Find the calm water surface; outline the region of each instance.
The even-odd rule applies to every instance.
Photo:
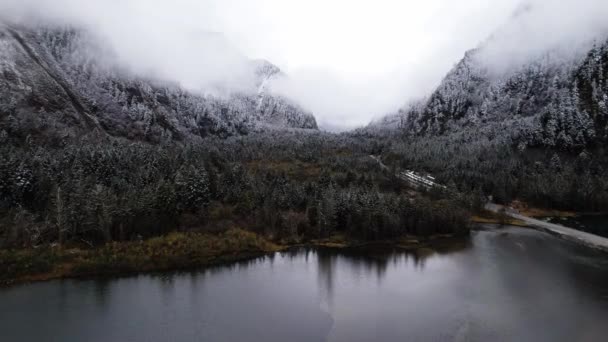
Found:
[[[606,341],[608,334],[608,258],[532,230],[510,228],[503,231],[475,231],[470,241],[440,253],[422,252],[415,255],[392,252],[342,253],[325,250],[300,250],[258,259],[250,262],[185,274],[146,275],[112,280],[69,280],[35,284],[0,290],[0,341],[338,341]]]
[[[562,225],[608,238],[608,215],[579,215],[575,217],[552,217],[545,219],[549,222]]]

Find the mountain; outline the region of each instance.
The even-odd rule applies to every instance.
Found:
[[[108,58],[113,53],[102,41],[86,31],[70,28],[45,27],[31,28],[2,24],[0,30],[0,139],[22,141],[34,139],[54,144],[61,144],[69,138],[93,132],[99,134],[151,142],[198,140],[207,136],[223,137],[246,134],[256,130],[279,129],[318,129],[314,116],[289,99],[273,95],[266,86],[276,77],[286,77],[276,66],[264,61],[250,61],[256,86],[217,96],[214,92],[191,91],[177,84],[152,76],[143,76],[124,67]]]
[[[440,182],[460,191],[478,193],[480,198],[491,195],[494,201],[508,205],[515,200],[534,206],[584,211],[604,211],[608,206],[608,181],[605,170],[608,166],[608,155],[605,148],[608,138],[608,33],[595,32],[591,35],[576,34],[546,37],[549,43],[544,42],[540,34],[530,40],[526,36],[529,26],[508,23],[506,28],[497,32],[475,49],[468,51],[427,98],[407,106],[384,120],[368,126],[363,133],[384,139],[389,143],[381,151],[384,162],[398,168],[430,173]],[[517,14],[525,16],[532,12],[528,9]]]
[[[469,136],[470,142],[479,139],[497,139],[517,147],[522,150],[535,147],[547,147],[562,150],[578,150],[600,146],[608,140],[608,83],[608,35],[580,42],[577,46],[568,45],[556,46],[524,56],[517,48],[508,45],[505,35],[498,32],[479,47],[466,53],[464,57],[445,77],[439,86],[423,103],[404,108],[392,116],[393,128],[398,124],[409,134],[428,136],[456,133]]]
[[[264,60],[254,60],[254,64],[256,84],[258,90],[257,101],[255,107],[255,111],[257,118],[260,122],[271,126],[300,128],[311,129],[318,129],[316,121],[313,115],[303,112],[302,108],[287,98],[283,96],[272,94],[270,87],[271,83],[276,80],[289,77],[276,66]]]

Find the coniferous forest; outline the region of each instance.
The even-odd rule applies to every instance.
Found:
[[[0,129],[0,243],[6,247],[36,246],[50,243],[98,246],[111,241],[135,241],[178,231],[219,232],[234,228],[249,230],[278,241],[302,242],[342,234],[361,240],[388,239],[406,235],[424,236],[467,232],[469,216],[480,211],[489,197],[504,205],[518,199],[533,206],[598,213],[608,208],[608,180],[605,175],[608,160],[603,147],[606,140],[606,44],[591,43],[588,52],[567,58],[551,52],[526,65],[513,67],[497,77],[482,61],[484,46],[466,54],[430,96],[362,129],[340,134],[320,132],[312,115],[288,100],[267,91],[265,83],[284,74],[268,62],[253,62],[257,78],[250,92],[244,91],[227,98],[192,95],[175,85],[154,81],[103,64],[89,53],[102,48],[85,31],[45,27],[33,30],[9,25],[1,32],[7,47],[3,74]],[[396,177],[404,169],[433,175],[443,187],[422,190]]]
[[[296,242],[328,237],[339,232],[361,240],[388,239],[406,235],[422,235],[465,233],[468,226],[468,212],[480,199],[449,191],[415,191],[383,169],[369,156],[381,148],[379,141],[356,139],[351,136],[308,132],[278,133],[209,140],[197,145],[154,145],[124,141],[85,141],[62,148],[50,149],[38,146],[3,146],[1,164],[2,241],[4,246],[33,246],[53,242],[97,245],[113,241],[126,241],[153,237],[176,231],[220,231],[235,228],[247,229],[278,240]]]
[[[145,0],[0,0],[0,342],[9,341],[277,341],[564,341],[607,341],[608,303],[608,0],[503,0],[479,1],[307,0]]]

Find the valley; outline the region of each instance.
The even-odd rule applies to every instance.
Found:
[[[491,74],[481,59],[484,46],[465,55],[428,99],[400,110],[386,126],[377,122],[354,131],[338,134],[319,131],[314,116],[291,101],[271,93],[267,86],[275,77],[288,77],[267,61],[251,61],[255,76],[255,87],[228,96],[201,95],[162,80],[146,78],[120,69],[111,59],[91,56],[89,51],[105,51],[103,44],[85,31],[47,27],[28,28],[8,25],[2,29],[2,76],[0,186],[0,244],[9,251],[49,246],[86,251],[115,243],[161,238],[173,233],[219,234],[239,228],[279,245],[293,245],[340,235],[353,242],[427,237],[439,234],[467,235],[473,225],[470,217],[483,214],[489,196],[502,205],[519,199],[535,207],[591,212],[608,207],[608,181],[603,172],[608,162],[604,152],[607,55],[604,44],[590,44],[589,53],[573,55],[567,62],[551,54],[498,75]]]
[[[75,1],[0,0],[0,340],[5,341],[579,341],[603,341],[608,333],[608,148],[608,6],[597,0],[495,0],[491,5],[468,1],[401,2],[389,1],[133,1]]]

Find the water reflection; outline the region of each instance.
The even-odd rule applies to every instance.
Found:
[[[110,295],[109,290],[110,279],[99,279],[94,282],[94,286],[93,287],[95,295],[96,302],[98,307],[103,307],[107,305],[107,296],[109,296]]]
[[[549,222],[567,226],[575,229],[587,232],[604,237],[608,237],[608,215],[602,214],[604,215],[580,215],[573,217],[550,217],[545,219]]]
[[[432,248],[428,247],[410,250],[406,250],[390,245],[385,244],[373,245],[357,248],[338,250],[327,248],[319,248],[313,251],[317,259],[319,284],[324,287],[329,296],[333,291],[333,284],[338,269],[346,268],[351,272],[355,272],[362,278],[375,278],[380,284],[389,267],[394,268],[402,266],[424,271],[426,261],[436,255],[445,256],[456,253],[464,252],[473,247],[470,238],[459,238],[457,239],[447,239],[436,244]],[[289,252],[293,257],[297,256],[301,251],[296,250]],[[306,250],[307,256],[312,250]],[[340,267],[335,266],[340,263]]]
[[[2,341],[292,341],[428,341],[601,341],[608,333],[604,320],[608,315],[608,257],[567,243],[538,232],[514,228],[501,231],[476,232],[469,240],[450,241],[431,249],[406,252],[380,245],[364,249],[338,251],[329,249],[295,249],[269,256],[193,272],[144,275],[114,279],[59,281],[0,290],[0,336]]]

